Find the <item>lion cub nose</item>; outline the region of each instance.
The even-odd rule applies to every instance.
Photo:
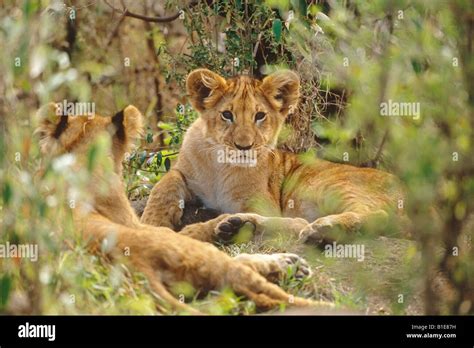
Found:
[[[242,151],[248,150],[252,148],[253,144],[247,146],[243,146],[236,143],[234,143],[235,147],[239,150],[244,150]]]

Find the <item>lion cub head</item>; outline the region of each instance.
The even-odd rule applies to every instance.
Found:
[[[41,152],[46,156],[57,156],[67,153],[73,153],[79,155],[86,153],[89,147],[99,134],[108,133],[111,137],[111,156],[113,160],[115,171],[121,173],[122,161],[125,153],[129,151],[134,139],[140,136],[143,126],[142,116],[136,107],[130,105],[112,117],[72,115],[61,115],[57,104],[53,103],[49,103],[38,111],[39,123],[35,133],[39,135]]]
[[[296,106],[298,101],[300,81],[297,74],[288,70],[278,71],[266,77],[261,81],[247,76],[239,76],[226,79],[215,73],[206,69],[199,69],[190,73],[186,81],[187,91],[192,105],[201,115],[207,126],[207,135],[214,143],[224,145],[240,151],[245,150],[258,150],[262,148],[276,146],[278,135],[286,117]]]

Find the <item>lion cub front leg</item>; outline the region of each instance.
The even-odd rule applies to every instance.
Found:
[[[355,232],[359,230],[364,225],[370,222],[376,222],[380,225],[385,225],[388,218],[388,213],[381,209],[370,212],[357,212],[349,211],[338,214],[328,215],[317,219],[302,229],[299,234],[299,241],[304,243],[321,244],[330,243],[334,241],[349,240],[353,238]]]
[[[183,176],[179,171],[172,169],[154,186],[148,199],[145,209],[141,218],[141,222],[147,225],[168,227],[175,230],[180,223],[183,214],[184,202],[189,201],[193,196],[187,187]]]
[[[216,231],[217,226],[219,226],[220,222],[229,218],[230,214],[223,214],[213,219],[205,222],[196,223],[185,226],[179,233],[179,234],[188,236],[189,237],[200,241],[207,242],[211,243],[217,240]]]
[[[271,236],[276,233],[292,236],[296,239],[303,228],[309,224],[305,219],[295,218],[265,217],[257,214],[249,213],[240,213],[236,214],[223,214],[211,220],[205,222],[192,224],[184,227],[179,233],[204,242],[217,242],[223,244],[231,244],[244,227],[250,227],[245,230],[251,234],[246,236],[249,240],[257,238],[266,234]]]
[[[250,231],[251,235],[246,238],[254,239],[262,237],[269,238],[280,236],[286,236],[297,239],[301,230],[309,224],[307,220],[300,218],[268,217],[251,213],[240,213],[230,215],[220,221],[220,222],[215,229],[215,236],[218,241],[224,244],[228,244],[234,242],[237,236],[245,225],[251,227],[245,230]]]

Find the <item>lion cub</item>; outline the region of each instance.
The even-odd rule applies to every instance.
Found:
[[[254,255],[242,254],[232,258],[209,243],[203,243],[191,237],[195,235],[203,236],[212,235],[222,219],[226,219],[227,223],[241,223],[245,213],[238,218],[224,215],[204,223],[189,225],[179,234],[166,227],[154,227],[141,223],[135,214],[125,194],[125,189],[122,178],[122,163],[125,153],[130,150],[133,140],[142,133],[142,114],[133,106],[129,106],[112,117],[57,115],[55,104],[50,104],[39,111],[37,132],[44,161],[70,153],[74,159],[74,169],[89,165],[88,154],[91,147],[99,138],[107,140],[109,145],[106,159],[93,165],[89,185],[91,196],[90,202],[81,202],[73,211],[75,228],[88,243],[93,250],[98,249],[106,240],[111,246],[111,255],[124,255],[124,251],[128,250],[128,258],[133,265],[147,276],[152,289],[162,300],[176,308],[190,312],[196,312],[179,301],[167,290],[177,282],[187,282],[201,292],[226,287],[232,288],[236,293],[244,295],[253,300],[258,307],[267,308],[277,306],[284,303],[303,306],[317,303],[311,301],[291,296],[267,279],[273,280],[282,274],[286,274],[288,266],[296,266],[296,276],[306,276],[311,273],[305,261],[295,254]]]
[[[333,163],[307,155],[298,155],[276,149],[277,140],[285,119],[298,104],[300,82],[297,74],[291,71],[278,71],[268,76],[261,81],[247,76],[242,76],[226,79],[211,71],[199,68],[189,74],[186,84],[191,104],[201,115],[187,131],[176,166],[153,188],[142,218],[143,223],[172,227],[177,226],[182,215],[181,203],[197,196],[208,207],[227,213],[255,213],[251,221],[262,231],[269,225],[283,227],[288,233],[292,233],[302,241],[310,240],[320,242],[343,238],[366,224],[381,227],[390,217],[399,215],[398,205],[403,198],[399,183],[393,175],[377,170]],[[231,240],[238,229],[224,222],[216,236],[225,241]],[[199,239],[208,240],[210,235]]]

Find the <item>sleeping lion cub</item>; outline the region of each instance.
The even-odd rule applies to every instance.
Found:
[[[300,82],[297,74],[288,70],[275,72],[261,81],[247,76],[242,76],[226,79],[206,69],[198,69],[189,74],[186,84],[192,106],[201,114],[186,132],[177,163],[153,189],[142,217],[142,222],[157,226],[178,227],[182,214],[182,203],[198,197],[206,207],[216,209],[224,213],[255,213],[242,218],[241,223],[251,221],[260,232],[277,227],[304,242],[308,240],[318,243],[350,237],[351,233],[367,225],[382,229],[392,217],[399,221],[403,221],[403,194],[397,179],[392,175],[382,171],[333,163],[308,155],[298,155],[276,149],[278,137],[286,118],[298,104]],[[214,235],[194,235],[198,239],[210,241],[216,238],[222,241],[231,241],[241,225],[224,220]]]
[[[68,153],[74,154],[74,169],[89,166],[88,155],[91,145],[101,136],[110,142],[110,148],[106,161],[94,164],[89,185],[92,201],[82,202],[72,211],[76,229],[89,244],[93,250],[98,249],[107,240],[113,255],[127,255],[131,263],[148,277],[151,289],[165,301],[176,308],[191,312],[195,311],[179,301],[167,291],[176,282],[188,282],[201,292],[227,286],[233,288],[235,292],[246,296],[255,302],[257,306],[264,308],[272,307],[284,303],[299,305],[306,305],[316,303],[300,298],[294,298],[276,285],[267,281],[287,272],[287,267],[295,264],[297,276],[306,276],[311,272],[304,260],[293,254],[254,255],[244,254],[232,258],[209,243],[204,243],[190,237],[196,234],[202,236],[214,234],[221,220],[226,219],[227,223],[239,222],[245,217],[245,213],[238,218],[224,215],[204,223],[189,225],[179,234],[166,227],[154,227],[141,223],[131,207],[126,195],[122,177],[122,162],[124,155],[130,148],[134,139],[142,133],[142,114],[133,106],[129,106],[112,117],[62,116],[56,115],[55,104],[50,104],[39,111],[39,125],[36,131],[40,138],[40,145],[44,160],[50,160]]]

